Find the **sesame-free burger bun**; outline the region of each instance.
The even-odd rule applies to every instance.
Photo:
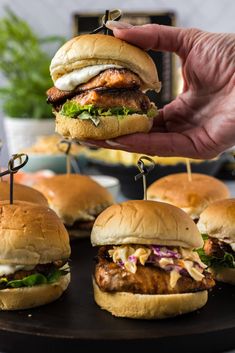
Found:
[[[148,187],[147,193],[150,200],[155,200],[170,203],[182,209],[190,216],[194,219],[198,219],[202,211],[210,204],[215,201],[227,198],[230,196],[227,186],[221,181],[211,176],[197,173],[192,173],[192,181],[189,181],[188,174],[186,173],[176,173],[160,178]]]
[[[199,230],[202,234],[206,234],[211,237],[216,238],[223,241],[224,239],[228,242],[235,243],[235,199],[225,199],[227,200],[222,200],[215,202],[206,208],[202,213],[200,217],[199,221],[197,225]]]
[[[27,309],[47,304],[54,301],[58,299],[67,288],[70,282],[70,273],[60,277],[58,281],[50,284],[37,285],[32,287],[14,288],[0,290],[0,310],[18,310]]]
[[[99,117],[100,121],[98,127],[91,123],[89,125],[86,120],[68,118],[62,115],[58,112],[55,112],[56,120],[56,132],[62,135],[67,138],[77,139],[78,135],[80,141],[89,139],[102,140],[113,138],[123,135],[132,134],[138,132],[146,133],[150,131],[153,123],[153,119],[146,116],[146,114],[133,114],[124,116],[120,119],[115,116],[111,116]]]
[[[128,69],[139,75],[143,83],[142,89],[152,89],[158,91],[160,90],[161,85],[159,81],[156,67],[150,56],[143,50],[124,41],[109,35],[97,34],[85,34],[74,38],[65,43],[57,52],[51,61],[50,72],[53,82],[65,74],[84,67],[102,64],[116,64]]]
[[[96,303],[103,309],[112,313],[112,315],[119,317],[126,317],[136,319],[162,319],[175,316],[194,311],[202,307],[206,304],[208,297],[208,291],[202,291],[194,293],[187,293],[163,295],[152,295],[136,294],[125,292],[116,292],[112,293],[103,291],[99,288],[94,279],[93,280],[94,298]]]
[[[235,243],[235,199],[227,199],[225,200],[221,200],[214,203],[207,207],[202,213],[200,217],[199,221],[197,225],[200,232],[207,235],[212,238],[216,238],[221,241],[224,241],[229,244]],[[214,278],[218,281],[229,283],[235,285],[235,268],[216,268],[210,269],[213,274]]]
[[[68,259],[70,254],[69,236],[63,224],[53,210],[43,206],[25,202],[16,201],[11,205],[7,200],[0,203],[0,264],[13,264],[33,265],[50,263],[57,260]]]
[[[15,183],[14,184],[14,199],[16,200],[30,202],[46,206],[48,206],[48,203],[46,199],[43,194],[31,187]],[[8,182],[4,181],[0,182],[0,201],[9,200],[10,190],[10,186]]]
[[[48,201],[49,205],[57,214],[66,225],[72,225],[77,221],[88,221],[93,220],[96,215],[114,202],[112,195],[102,186],[87,176],[76,174],[57,175],[53,177],[42,180],[33,186],[45,195]]]
[[[101,213],[97,218],[93,227],[91,235],[91,241],[93,246],[102,245],[137,244],[153,244],[184,247],[189,248],[197,248],[203,246],[203,240],[193,220],[183,211],[175,206],[160,202],[137,200],[132,200],[111,206]]]
[[[227,244],[235,243],[235,199],[228,199],[215,202],[206,208],[202,213],[200,217],[199,221],[197,225],[199,230],[202,234],[206,234],[212,238],[216,238],[221,241],[225,241]],[[213,274],[214,278],[218,281],[228,283],[235,285],[235,268],[215,268],[210,269]]]

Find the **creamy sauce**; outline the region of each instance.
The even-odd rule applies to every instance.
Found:
[[[54,86],[60,90],[72,91],[74,89],[79,85],[87,82],[92,78],[96,76],[101,72],[107,69],[114,68],[118,68],[118,69],[122,68],[122,66],[110,64],[106,64],[102,65],[98,65],[90,66],[77,70],[75,70],[71,72],[64,75],[58,79],[57,79]]]
[[[136,273],[137,269],[137,264],[139,263],[144,266],[150,255],[152,251],[147,247],[143,245],[142,247],[137,246],[121,245],[113,248],[108,251],[114,262],[120,264],[128,271],[132,273]],[[181,248],[177,249],[173,249],[181,255],[180,260],[166,257],[162,257],[158,262],[158,267],[165,269],[170,265],[175,266],[173,265],[179,266],[183,269],[186,269],[189,274],[193,279],[197,281],[201,281],[205,277],[203,273],[203,269],[207,267],[200,259],[199,255],[190,249]],[[181,276],[180,272],[173,268],[170,272],[170,285],[172,288],[176,286],[178,280]],[[198,265],[196,269],[196,264]]]
[[[34,266],[17,265],[4,265],[0,264],[0,276],[2,276],[12,274],[22,269],[29,270],[31,270]]]
[[[172,270],[170,273],[170,285],[173,289],[176,285],[178,280],[181,276],[180,273],[175,270]]]

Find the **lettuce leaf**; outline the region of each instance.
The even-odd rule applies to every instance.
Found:
[[[235,268],[235,260],[234,256],[231,253],[225,252],[223,257],[207,256],[203,248],[201,248],[196,250],[202,262],[204,262],[208,267],[217,268],[221,267],[226,268]]]
[[[147,112],[147,116],[150,118],[153,118],[157,116],[158,115],[158,111],[156,106],[153,104],[152,104],[150,108]]]
[[[51,284],[59,280],[60,277],[67,274],[69,272],[69,268],[65,268],[67,269],[55,269],[50,273],[46,276],[40,273],[30,274],[32,275],[27,276],[22,279],[18,280],[14,280],[8,281],[6,277],[1,278],[0,281],[0,289],[10,288],[31,287],[37,285],[47,284]]]
[[[123,106],[119,107],[113,107],[108,109],[95,107],[94,105],[86,105],[82,106],[77,103],[73,101],[68,101],[63,104],[61,111],[60,109],[60,114],[70,118],[77,118],[83,120],[91,120],[94,125],[98,126],[100,122],[99,116],[116,116],[117,118],[121,118],[127,115],[130,115],[138,112],[132,109]],[[148,111],[146,115],[150,118],[157,116],[157,108],[153,103]]]
[[[100,122],[100,120],[98,116],[92,116],[89,112],[85,111],[81,113],[78,117],[79,119],[84,120],[91,120],[95,126],[98,126]]]
[[[64,103],[60,112],[61,114],[72,118],[77,116],[84,112],[86,112],[91,113],[91,112],[94,108],[94,106],[92,105],[87,105],[81,106],[75,102],[71,101],[68,101]]]
[[[48,282],[46,277],[43,275],[39,273],[37,273],[28,276],[20,280],[14,280],[10,281],[7,283],[7,287],[17,288],[22,287],[31,287],[35,285],[45,284]]]

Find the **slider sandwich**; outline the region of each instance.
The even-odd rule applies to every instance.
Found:
[[[69,237],[62,223],[53,211],[46,207],[30,203],[17,201],[13,204],[4,201],[0,203],[0,310],[20,310],[40,306],[51,302],[59,298],[69,285],[70,279],[68,260],[70,253]]]
[[[53,177],[44,179],[33,186],[42,193],[46,198],[50,208],[54,210],[63,222],[71,237],[84,237],[89,236],[96,217],[106,208],[114,202],[112,195],[102,186],[87,176],[76,174],[66,174],[62,175],[57,175]]]
[[[199,231],[202,233],[204,240],[204,248],[198,251],[202,261],[207,265],[215,278],[218,281],[229,283],[235,285],[235,199],[229,199],[216,202],[212,204],[202,212],[198,224]]]
[[[20,184],[14,183],[14,199],[16,200],[29,202],[34,203],[45,206],[48,206],[48,203],[46,199],[43,194],[31,187]],[[5,181],[1,181],[0,184],[0,201],[9,200],[10,190],[10,185],[9,183]]]
[[[185,212],[174,206],[164,203],[138,200],[140,201],[129,201],[111,206],[99,215],[94,225],[91,236],[92,245],[99,247],[93,282],[95,302],[102,308],[116,316],[140,319],[159,319],[179,315],[197,310],[206,304],[208,296],[208,290],[214,286],[214,281],[194,249],[202,246],[203,240],[194,222]]]
[[[47,91],[48,102],[52,104],[54,113],[56,117],[56,131],[65,137],[80,140],[92,139],[97,140],[102,140],[139,132],[147,132],[152,128],[153,119],[157,114],[157,107],[149,99],[145,92],[150,89],[159,92],[161,86],[159,81],[156,67],[152,59],[145,51],[126,42],[112,36],[100,34],[87,34],[73,38],[62,46],[51,60],[50,73],[55,86]]]
[[[159,201],[168,203],[178,207],[185,211],[195,222],[197,222],[202,211],[210,204],[218,200],[224,199],[230,196],[229,190],[223,182],[211,176],[197,173],[192,173],[192,180],[190,181],[187,173],[177,173],[168,175],[157,180],[148,187],[147,192],[149,200]]]

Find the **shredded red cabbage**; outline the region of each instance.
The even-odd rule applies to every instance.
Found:
[[[137,257],[133,255],[130,255],[128,258],[129,261],[132,262],[137,263]]]
[[[152,245],[151,248],[153,252],[157,257],[162,258],[173,258],[177,259],[181,258],[181,256],[178,252],[170,250],[165,247],[160,246],[156,245]]]
[[[124,262],[120,260],[120,261],[117,262],[117,263],[120,267],[124,268]]]

